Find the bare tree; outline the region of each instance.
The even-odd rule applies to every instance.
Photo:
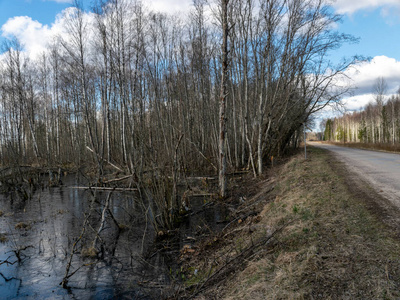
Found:
[[[228,35],[229,31],[228,24],[228,6],[229,0],[222,0],[221,4],[222,18],[222,23],[223,39],[221,48],[222,56],[222,65],[220,99],[220,104],[219,117],[220,123],[219,152],[219,180],[220,196],[225,198],[227,185],[226,180],[226,152],[225,148],[226,140],[226,109],[227,87],[228,65]]]
[[[270,156],[280,155],[289,147],[298,147],[302,125],[309,121],[313,113],[332,103],[338,102],[348,90],[343,72],[353,60],[334,66],[329,61],[328,53],[353,38],[335,31],[335,24],[341,17],[333,13],[325,0],[310,1],[292,0],[220,0],[216,13],[208,15],[206,1],[196,0],[188,18],[152,12],[138,1],[120,0],[99,1],[91,13],[95,20],[92,24],[78,3],[66,11],[65,20],[67,33],[63,38],[55,39],[46,54],[37,61],[23,60],[21,47],[9,45],[0,72],[1,87],[0,94],[0,133],[3,161],[9,160],[7,153],[12,153],[22,162],[42,161],[49,164],[72,163],[76,165],[91,165],[98,175],[109,172],[105,166],[131,175],[152,204],[150,211],[163,211],[164,215],[155,221],[168,227],[173,223],[173,216],[179,209],[177,184],[186,176],[209,173],[219,176],[219,192],[222,198],[227,194],[226,171],[238,169],[251,169],[254,175],[262,174]],[[374,140],[380,134],[385,141],[389,125],[393,136],[399,136],[396,120],[398,109],[395,105],[379,116],[382,120],[378,126],[376,112],[365,118],[368,139]],[[332,126],[332,130],[342,127],[352,140],[361,126],[347,119]]]

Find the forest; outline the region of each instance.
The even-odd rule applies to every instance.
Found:
[[[20,295],[20,288],[31,297],[33,288],[43,297],[42,284],[48,284],[48,290],[62,295],[73,292],[82,297],[86,293],[100,299],[108,286],[112,287],[110,299],[127,290],[136,295],[136,287],[144,282],[152,288],[182,280],[182,269],[168,263],[195,251],[192,247],[197,238],[218,228],[230,231],[232,225],[257,219],[255,209],[265,197],[256,197],[248,201],[255,193],[252,180],[263,180],[275,157],[281,157],[300,145],[305,127],[310,126],[316,113],[328,106],[338,104],[352,89],[345,70],[359,61],[357,57],[344,58],[335,63],[330,60],[332,53],[344,44],[356,42],[355,37],[337,31],[342,16],[335,13],[328,0],[194,0],[190,13],[177,15],[155,12],[138,0],[100,0],[87,9],[78,0],[59,17],[60,33],[54,36],[44,52],[36,56],[31,55],[20,40],[11,37],[4,43],[0,61],[0,189],[3,193],[0,223],[5,232],[0,234],[0,248],[11,255],[0,259],[2,279],[17,285],[7,290]],[[385,140],[392,131],[399,138],[399,125],[390,114],[400,102],[393,101],[370,108],[372,119],[365,118],[365,139]],[[209,271],[203,274],[197,269],[190,272],[206,280],[199,287],[241,264],[276,234],[272,233],[238,251],[232,260],[229,251],[221,266],[211,262]],[[326,122],[329,138],[337,136],[338,124],[345,124],[346,139],[358,132],[344,118]],[[29,264],[33,265],[24,276],[11,272]],[[46,270],[36,278],[46,278],[39,284],[31,281],[38,269]],[[265,195],[274,190],[273,179],[262,188]],[[231,195],[236,195],[235,204],[223,206]],[[230,180],[237,174],[247,175],[242,181]],[[247,201],[247,207],[234,212],[238,205]],[[154,251],[149,245],[152,241],[158,242]],[[150,270],[154,278],[145,281]],[[188,207],[191,200],[197,212]]]
[[[347,143],[345,142],[378,145],[388,144],[395,145],[399,143],[400,139],[400,94],[387,96],[387,84],[383,78],[378,78],[373,88],[374,93],[370,103],[359,111],[355,111],[351,113],[347,113],[340,117],[324,120],[324,140],[329,141]]]
[[[0,66],[0,161],[2,166],[36,165],[46,167],[61,167],[90,168],[100,183],[103,175],[111,170],[131,176],[139,189],[151,181],[154,197],[166,199],[163,205],[170,212],[173,206],[178,206],[176,182],[188,176],[220,173],[220,184],[227,172],[247,169],[256,176],[261,174],[272,156],[282,155],[287,149],[299,146],[303,126],[312,119],[312,114],[337,101],[351,89],[344,72],[356,59],[345,59],[333,66],[328,55],[344,43],[355,42],[353,37],[336,31],[335,26],[342,18],[323,0],[226,0],[210,4],[202,0],[194,0],[190,14],[182,16],[151,12],[142,1],[113,0],[94,4],[90,11],[85,11],[79,2],[64,12],[64,33],[54,37],[46,52],[36,58],[29,57],[22,43],[15,38],[5,43]],[[227,185],[222,183],[220,194],[224,197]]]

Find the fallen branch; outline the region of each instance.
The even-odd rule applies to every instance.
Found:
[[[188,297],[185,299],[191,299],[195,297],[207,287],[207,285],[210,285],[212,281],[218,281],[219,278],[227,278],[227,276],[232,270],[237,268],[235,267],[242,262],[246,261],[250,257],[252,257],[259,247],[263,246],[266,244],[276,235],[293,222],[293,220],[282,226],[276,230],[271,234],[261,239],[255,243],[251,243],[248,247],[238,254],[232,258],[227,260],[225,264],[211,274],[211,272],[214,266],[210,267],[210,274],[205,281],[185,288],[185,290],[191,289],[195,288],[195,291]]]
[[[68,285],[68,279],[78,271],[82,266],[70,274],[69,273],[70,269],[72,265],[72,260],[73,256],[75,253],[75,249],[80,240],[82,239],[84,234],[86,230],[86,226],[89,221],[89,219],[91,215],[91,209],[89,213],[90,214],[87,214],[83,224],[83,227],[80,236],[77,238],[72,246],[71,252],[67,265],[65,274],[62,281],[60,284],[63,288],[67,289],[68,288],[67,283]]]
[[[132,175],[129,175],[119,178],[112,179],[104,181],[101,183],[108,184],[110,183],[122,181],[128,179],[132,177]]]
[[[202,176],[198,177],[188,177],[185,179],[190,180],[216,180],[219,178],[215,177],[205,176]]]
[[[84,189],[91,190],[89,189],[100,190],[109,190],[114,191],[112,190],[119,191],[136,191],[139,189],[135,188],[122,188],[104,187],[98,187],[94,186],[90,187],[91,186],[72,186],[68,188],[75,189]]]
[[[205,156],[200,150],[194,142],[187,138],[186,139],[187,141],[194,146],[194,147],[205,160],[213,167],[215,171],[218,171],[218,168],[212,163],[210,159]]]
[[[96,249],[97,243],[98,237],[99,239],[100,234],[104,227],[106,219],[106,212],[108,209],[110,200],[112,193],[110,192],[107,197],[105,203],[102,213],[101,222],[99,228],[95,237],[93,241],[92,247],[95,249]]]
[[[114,168],[122,172],[124,172],[123,170],[109,161],[105,159],[99,155],[93,150],[88,146],[85,147],[88,149],[88,150],[96,155],[101,159],[106,162]]]

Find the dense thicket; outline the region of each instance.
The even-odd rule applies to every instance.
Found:
[[[0,156],[3,165],[15,163],[37,163],[46,165],[95,163],[100,175],[108,162],[140,177],[146,172],[157,169],[164,174],[191,172],[217,171],[219,151],[219,109],[222,66],[221,57],[222,26],[220,4],[212,5],[211,11],[202,0],[196,0],[188,16],[172,16],[147,10],[140,1],[112,0],[96,6],[91,12],[85,12],[77,6],[67,10],[64,16],[67,33],[56,38],[39,60],[30,60],[17,39],[8,43],[0,69]],[[248,167],[261,174],[265,158],[280,153],[290,146],[296,146],[299,141],[299,130],[311,114],[332,101],[338,101],[347,88],[339,78],[349,63],[332,66],[327,59],[327,54],[351,38],[332,30],[340,19],[323,0],[230,0],[228,7],[228,67],[226,89],[226,129],[225,144],[228,169]]]

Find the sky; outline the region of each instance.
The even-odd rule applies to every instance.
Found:
[[[383,77],[388,85],[387,96],[396,93],[400,86],[400,0],[337,0],[331,3],[334,11],[343,15],[342,21],[336,28],[339,32],[350,34],[359,39],[358,43],[346,45],[331,53],[330,58],[333,62],[338,62],[342,57],[349,58],[355,55],[359,55],[367,59],[356,66],[348,69],[346,73],[351,79],[353,87],[352,94],[344,97],[343,101],[345,110],[349,112],[362,109],[366,104],[373,101],[373,88],[376,81],[379,77]],[[62,12],[70,6],[72,0],[0,0],[0,45],[6,39],[12,36],[17,36],[25,45],[26,50],[33,56],[38,55],[46,48],[46,41],[56,34],[62,34],[63,28]],[[142,0],[145,5],[162,12],[171,12],[188,11],[191,6],[192,0]],[[335,114],[329,109],[318,116],[319,119]],[[86,9],[90,8],[94,0],[83,0],[83,4]]]
[[[345,97],[345,107],[349,112],[359,110],[369,103],[374,101],[374,88],[377,78],[382,77],[387,83],[387,98],[391,95],[395,94],[400,87],[400,0],[339,0],[333,5],[337,13],[343,14],[343,19],[337,30],[344,33],[350,34],[360,39],[358,43],[343,46],[332,55],[334,59],[345,56],[360,55],[368,59],[357,66],[346,71],[351,79],[354,86],[353,95]]]

